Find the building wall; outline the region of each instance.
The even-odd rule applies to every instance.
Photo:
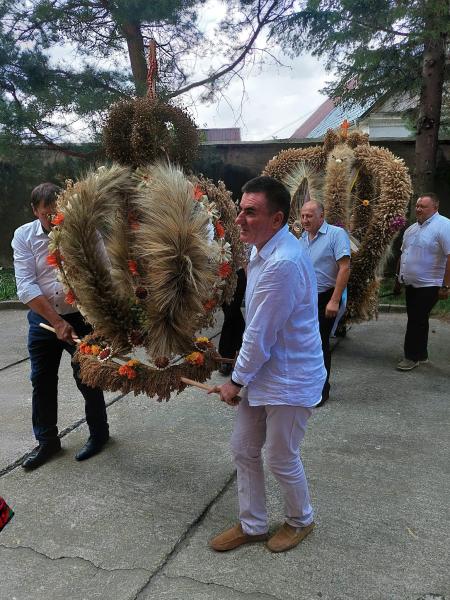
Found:
[[[65,179],[69,177],[75,178],[87,169],[85,164],[77,164],[61,157],[56,160],[52,153],[52,162],[48,160],[48,153],[43,153],[40,165],[33,173],[25,176],[15,168],[0,160],[0,266],[7,267],[12,266],[12,252],[10,244],[15,228],[33,218],[29,206],[29,195],[32,188],[42,181],[53,181],[63,185]],[[303,147],[320,144],[322,142],[309,140],[303,141],[278,140],[263,142],[203,143],[200,150],[200,157],[193,167],[194,172],[201,173],[215,181],[221,179],[232,193],[235,200],[239,199],[242,185],[251,178],[259,175],[268,161],[282,150],[293,147]],[[440,212],[450,218],[450,139],[440,142],[438,158],[437,179],[437,191],[442,200]],[[414,140],[381,140],[371,139],[371,144],[385,147],[404,160],[411,170],[414,164]]]
[[[235,199],[240,198],[240,189],[247,180],[260,174],[267,162],[282,150],[295,147],[299,148],[321,144],[321,142],[308,140],[299,141],[281,140],[264,142],[247,142],[220,144],[202,144],[200,152],[200,157],[194,167],[194,171],[200,172],[214,180],[222,179],[227,187],[232,193]],[[450,140],[442,140],[439,147],[437,173],[437,186],[436,191],[441,198],[441,207],[440,212],[450,218]],[[404,159],[411,172],[414,167],[415,155],[415,141],[411,139],[377,139],[371,138],[371,145],[385,147],[399,157]]]

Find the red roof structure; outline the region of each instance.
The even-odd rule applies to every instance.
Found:
[[[306,121],[304,121],[290,137],[292,138],[299,139],[307,138],[312,131],[334,110],[335,106],[333,99],[327,98],[312,114]]]
[[[221,142],[228,141],[232,142],[241,141],[240,128],[210,128],[206,129],[200,129],[200,134],[202,139],[207,142]]]

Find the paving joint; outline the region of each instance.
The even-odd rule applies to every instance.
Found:
[[[236,471],[233,472],[224,485],[214,497],[210,501],[196,519],[193,520],[174,545],[171,550],[163,559],[156,568],[149,579],[137,593],[133,599],[134,600],[138,600],[141,594],[149,588],[156,576],[158,576],[166,566],[172,558],[176,556],[186,544],[188,539],[193,535],[207,515],[211,507],[222,498],[234,482],[236,478]]]
[[[28,357],[18,360],[3,367],[0,367],[0,372],[4,371],[10,368],[27,361],[29,360],[29,355]]]

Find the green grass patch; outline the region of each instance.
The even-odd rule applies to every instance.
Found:
[[[379,304],[406,305],[404,291],[403,287],[401,294],[397,296],[391,295],[394,285],[394,277],[386,277],[381,282],[379,294]],[[450,298],[443,300],[439,300],[433,309],[430,315],[437,317],[450,316]]]
[[[17,299],[17,295],[16,284],[14,276],[14,270],[9,268],[0,268],[0,301],[7,300],[13,300]]]

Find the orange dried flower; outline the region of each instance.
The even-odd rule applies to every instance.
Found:
[[[216,305],[217,304],[217,300],[213,299],[208,299],[203,305],[204,308],[206,312],[208,312],[212,310]]]
[[[223,225],[219,219],[215,224],[215,228],[217,236],[221,239],[223,238],[225,234],[225,230]]]
[[[83,354],[91,354],[92,352],[91,347],[88,343],[84,342],[81,342],[78,348],[80,353]]]
[[[198,201],[200,201],[204,194],[204,192],[201,187],[197,184],[194,189],[194,199]]]
[[[137,262],[134,260],[128,260],[128,267],[130,272],[133,276],[137,276],[138,275],[138,271]]]
[[[129,211],[127,216],[128,220],[128,223],[131,229],[136,230],[140,229],[140,225],[137,219],[137,216],[135,211],[131,210],[132,211]]]
[[[232,268],[229,262],[225,262],[219,265],[219,276],[223,279],[227,278],[232,272]]]
[[[58,249],[53,252],[48,254],[47,259],[46,257],[47,264],[54,267],[58,267],[63,258]]]
[[[370,205],[370,201],[366,199],[364,200],[362,200],[361,203],[363,206],[367,206],[366,207]]]
[[[74,293],[72,289],[71,290],[70,288],[65,297],[65,302],[72,305],[76,300],[75,294]]]
[[[118,370],[119,375],[124,376],[131,380],[135,378],[137,374],[135,370],[127,364],[120,366]]]
[[[90,353],[95,356],[99,355],[102,349],[101,348],[99,345],[92,345],[90,348],[91,352]]]
[[[185,357],[185,361],[193,365],[200,366],[204,364],[204,355],[200,352],[193,352],[191,353]]]
[[[60,212],[58,212],[52,219],[51,221],[52,225],[60,225],[64,220],[64,214]]]

